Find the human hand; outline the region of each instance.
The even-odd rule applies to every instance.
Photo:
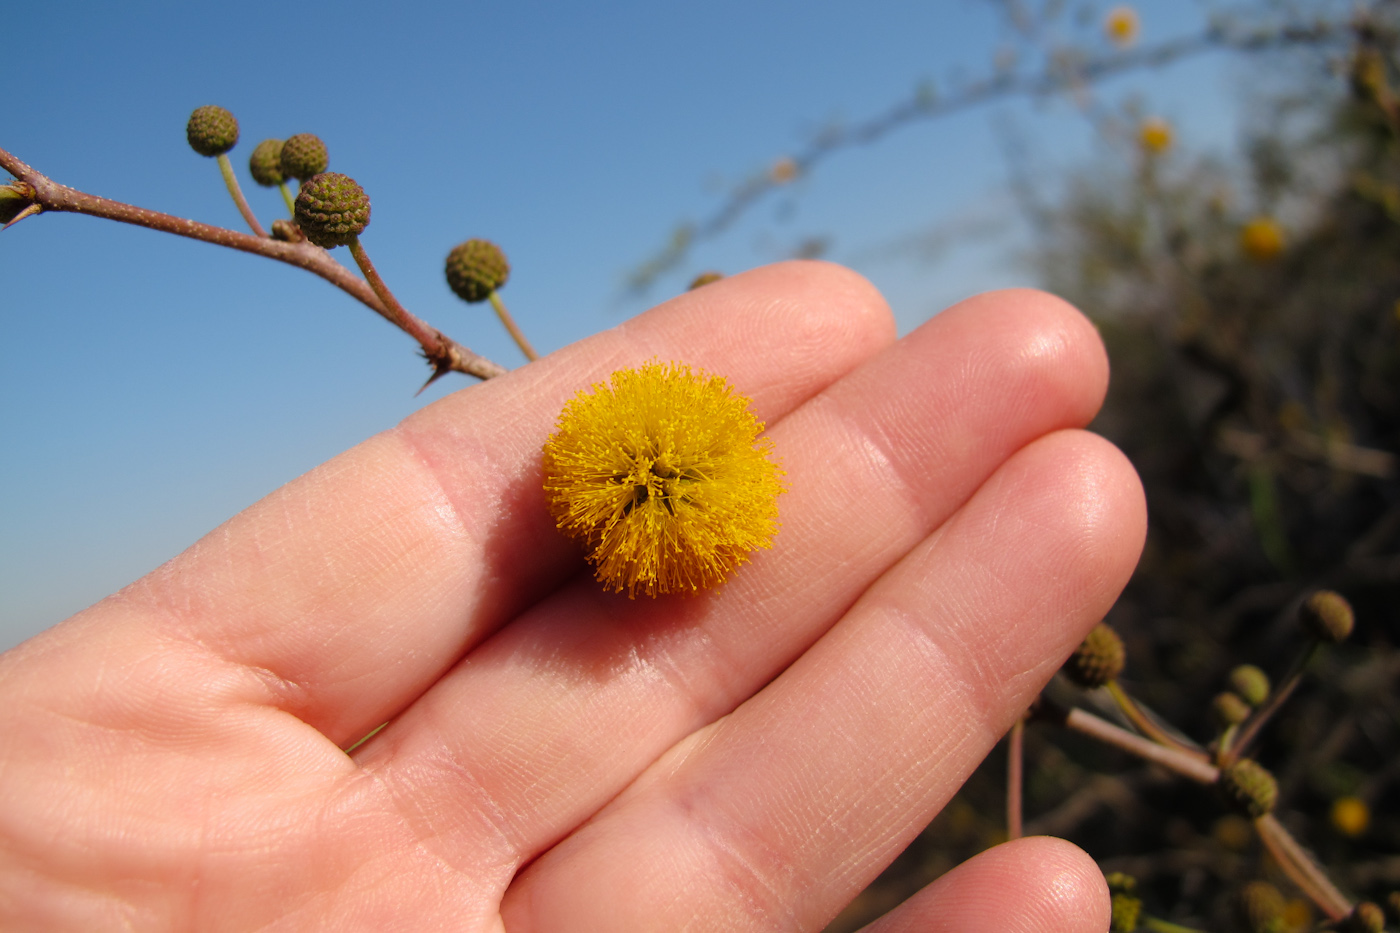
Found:
[[[1108,369],[1093,326],[1060,301],[1032,291],[990,294],[961,303],[895,344],[888,310],[864,280],[830,265],[794,262],[712,284],[511,374],[449,396],[270,495],[143,579],[0,658],[0,926],[7,930],[725,930],[819,930],[926,825],[1111,604],[1137,561],[1145,523],[1140,486],[1122,455],[1082,428],[1101,403]],[[605,593],[549,519],[539,481],[540,449],[566,399],[620,366],[677,359],[728,378],[766,422],[788,480],[777,539],[715,592],[656,600]],[[877,930],[1102,932],[1107,926],[1107,893],[1093,862],[1065,842],[1030,838],[996,848],[948,874],[874,926]],[[386,720],[390,724],[351,754],[342,752]]]

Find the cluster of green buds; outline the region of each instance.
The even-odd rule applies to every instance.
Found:
[[[1206,750],[1166,728],[1132,699],[1119,681],[1126,663],[1123,641],[1105,622],[1092,629],[1060,669],[1066,679],[1083,688],[1104,691],[1141,736],[1130,735],[1103,721],[1096,725],[1080,718],[1081,729],[1153,760],[1171,763],[1180,773],[1214,785],[1228,807],[1247,820],[1285,874],[1334,920],[1327,929],[1365,933],[1383,930],[1384,910],[1368,901],[1353,905],[1342,896],[1272,814],[1278,802],[1279,786],[1271,771],[1244,753],[1260,730],[1297,686],[1310,659],[1321,645],[1338,643],[1349,637],[1355,625],[1353,608],[1341,594],[1321,589],[1300,600],[1297,610],[1298,625],[1309,641],[1276,688],[1261,668],[1247,664],[1234,667],[1227,676],[1228,688],[1213,698],[1212,709],[1222,731]],[[1283,898],[1271,885],[1258,881],[1242,891],[1241,915],[1251,933],[1285,933]],[[1114,931],[1137,929],[1142,905],[1134,893],[1131,879],[1111,878]],[[1400,922],[1400,894],[1396,892],[1392,909]],[[1080,710],[1057,717],[1072,725]]]
[[[248,167],[252,179],[262,187],[279,187],[293,219],[273,221],[271,238],[294,244],[306,242],[325,249],[347,246],[377,297],[385,315],[406,329],[412,329],[411,317],[388,291],[358,240],[370,221],[370,200],[362,187],[347,175],[329,171],[329,154],[325,142],[314,134],[302,133],[285,139],[269,138],[259,143],[250,155]],[[510,266],[500,248],[487,240],[471,239],[451,250],[446,263],[447,282],[452,291],[470,304],[490,300],[505,326],[529,360],[538,357],[496,295],[509,278]],[[247,206],[226,156],[239,139],[239,125],[233,114],[218,105],[197,108],[187,121],[187,141],[197,153],[218,159],[230,192],[254,233],[269,237]],[[300,183],[294,199],[286,187],[290,179]],[[414,335],[433,343],[431,331]]]
[[[1270,695],[1270,683],[1266,674],[1256,666],[1247,664],[1238,666],[1231,671],[1228,680],[1231,688],[1216,695],[1212,703],[1212,711],[1223,729],[1242,724],[1257,709],[1261,707]]]

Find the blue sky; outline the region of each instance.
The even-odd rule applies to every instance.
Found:
[[[1016,260],[1017,230],[996,126],[1011,125],[1034,142],[1047,175],[1092,156],[1095,139],[1068,104],[1011,102],[908,128],[872,147],[848,151],[760,207],[643,298],[627,296],[621,283],[681,222],[713,211],[722,188],[794,149],[830,120],[860,121],[909,93],[920,80],[983,75],[1009,35],[993,4],[971,0],[869,3],[760,2],[559,4],[338,3],[310,16],[234,4],[48,1],[41,15],[62,28],[24,28],[0,61],[8,103],[0,144],[52,178],[86,191],[238,229],[242,227],[214,165],[184,144],[184,123],[193,107],[216,102],[239,116],[243,138],[231,157],[264,224],[282,213],[279,196],[246,181],[246,156],[260,139],[314,131],[330,145],[331,168],[354,176],[373,198],[373,222],[361,241],[404,304],[471,347],[511,367],[523,361],[482,306],[464,306],[447,291],[440,268],[448,248],[473,235],[503,245],[515,270],[502,295],[542,353],[607,327],[678,291],[703,267],[734,272],[780,258],[806,236],[830,236],[830,258],[856,266],[885,291],[905,331],[961,296],[1034,279]],[[49,213],[0,234],[5,281],[0,317],[0,649],[15,644],[147,572],[271,490],[467,381],[451,376],[414,398],[425,371],[409,340],[319,278],[265,260],[98,219]],[[1234,142],[1237,69],[1222,55],[1114,81],[1098,93],[1111,104],[1137,93],[1173,121],[1187,146],[1228,148]],[[896,259],[888,244],[956,217],[1004,222],[1006,236],[957,248],[939,264]],[[1140,2],[1145,42],[1200,28],[1203,5],[1182,0]],[[1102,52],[1094,13],[1077,36]]]

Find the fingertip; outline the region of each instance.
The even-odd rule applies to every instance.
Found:
[[[1025,372],[1038,374],[1039,393],[1062,397],[1066,402],[1071,424],[1086,424],[1096,415],[1106,395],[1109,377],[1109,359],[1097,327],[1072,304],[1048,292],[1029,288],[1015,288],[987,292],[966,299],[943,314],[975,316],[979,327],[1008,331],[1011,336],[1001,346],[1012,348],[1018,357],[1018,364]]]
[[[1002,844],[967,861],[929,885],[893,911],[863,929],[863,933],[975,933],[996,929],[1002,933],[1101,933],[1108,928],[1110,919],[1109,893],[1101,871],[1088,855],[1068,841],[1048,837],[1030,837]]]

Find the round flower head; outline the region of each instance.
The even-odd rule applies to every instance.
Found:
[[[1354,627],[1354,616],[1352,608],[1346,599],[1334,591],[1320,590],[1310,595],[1300,607],[1299,616],[1305,631],[1322,641],[1337,643],[1347,640]]]
[[[325,172],[328,166],[328,149],[320,138],[312,134],[297,134],[284,141],[279,160],[280,170],[285,177],[306,180],[315,175]]]
[[[1132,45],[1136,40],[1140,31],[1140,21],[1137,13],[1132,7],[1125,5],[1119,5],[1109,10],[1104,20],[1104,31],[1110,41],[1121,48],[1125,48]]]
[[[508,280],[510,269],[509,264],[501,249],[492,242],[482,239],[471,239],[456,246],[448,255],[445,266],[446,279],[452,291],[469,304],[485,301]]]
[[[251,175],[257,184],[266,187],[273,187],[282,183],[285,179],[280,166],[280,158],[284,143],[278,139],[267,139],[257,145],[250,156],[249,166]]]
[[[1275,806],[1278,791],[1276,781],[1269,771],[1251,759],[1240,759],[1232,765],[1221,770],[1218,780],[1218,785],[1228,801],[1239,811],[1253,820],[1270,812]]]
[[[327,249],[348,244],[364,230],[370,220],[370,200],[361,187],[350,177],[337,173],[321,173],[305,181],[295,201],[295,214],[297,223],[308,240]]]
[[[771,459],[771,441],[758,436],[763,427],[724,378],[690,370],[685,364],[654,362],[613,373],[609,382],[581,392],[567,404],[543,453],[544,487],[550,511],[561,531],[585,545],[600,581],[610,590],[652,596],[675,592],[692,593],[718,584],[756,548],[769,548],[777,527],[777,497],[783,489],[782,472]]]
[[[1248,257],[1257,262],[1267,262],[1277,257],[1284,249],[1284,234],[1279,225],[1270,217],[1262,216],[1249,221],[1240,231],[1240,241],[1241,247]]]
[[[1163,153],[1171,146],[1173,139],[1173,132],[1170,123],[1159,117],[1152,117],[1143,121],[1139,128],[1139,142],[1146,151],[1154,155]]]
[[[1264,933],[1264,931],[1282,929],[1286,902],[1281,892],[1273,885],[1264,881],[1252,881],[1244,886],[1240,894],[1240,911],[1250,933]]]
[[[187,123],[187,140],[192,148],[201,155],[211,157],[222,155],[233,148],[239,137],[239,127],[236,119],[230,111],[215,105],[201,106],[193,111]]]
[[[1086,688],[1100,687],[1117,678],[1125,666],[1125,649],[1122,641],[1114,629],[1101,621],[1087,636],[1062,667],[1062,671],[1074,682]]]

